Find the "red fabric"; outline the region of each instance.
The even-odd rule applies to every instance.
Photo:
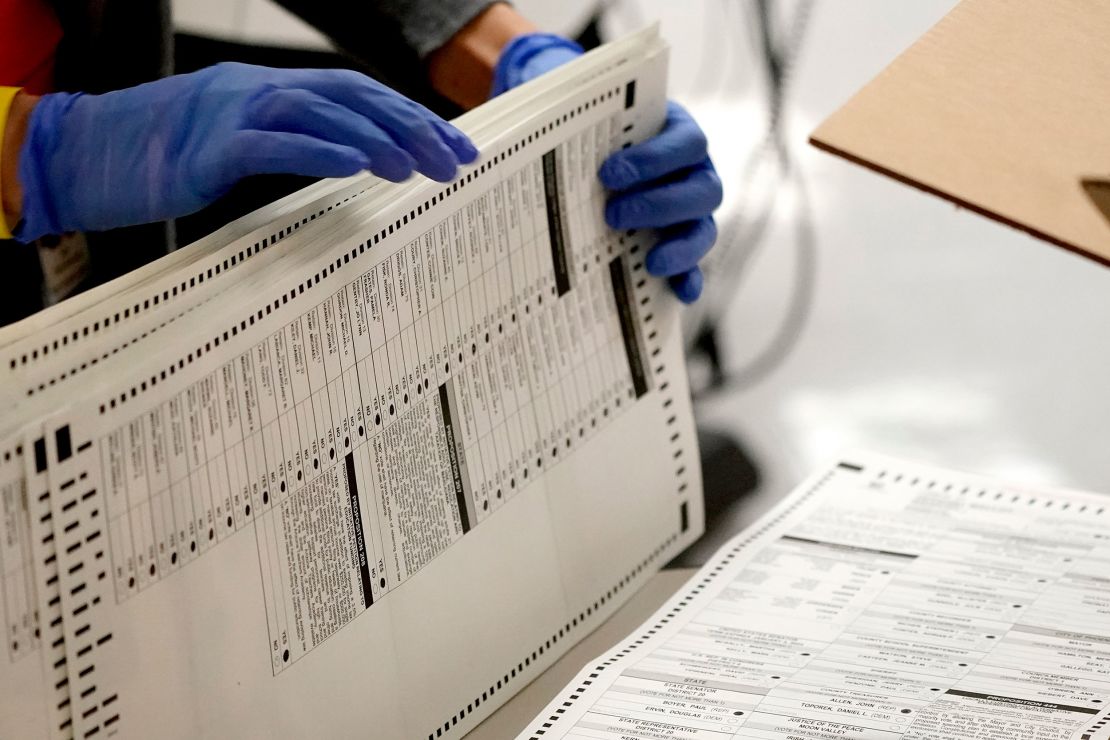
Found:
[[[33,94],[41,94],[52,91],[54,58],[62,32],[56,16],[46,0],[0,0],[0,86],[14,86],[23,87]]]

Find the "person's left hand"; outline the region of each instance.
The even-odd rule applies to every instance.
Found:
[[[677,297],[685,303],[692,303],[702,292],[703,276],[698,264],[716,241],[717,229],[712,214],[722,201],[723,192],[720,180],[708,155],[706,137],[694,119],[677,103],[669,102],[663,130],[653,138],[613,154],[604,162],[599,172],[600,180],[611,192],[605,211],[606,222],[615,229],[652,228],[659,230],[661,239],[645,258],[645,267],[652,274],[667,278]],[[582,48],[566,39],[548,34],[529,34],[512,40],[502,52],[494,72],[493,96],[519,85],[582,54]]]

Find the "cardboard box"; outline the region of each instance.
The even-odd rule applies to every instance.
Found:
[[[1110,266],[1110,3],[1070,0],[1019,2],[1003,0],[965,0],[817,129],[810,139],[814,145]]]

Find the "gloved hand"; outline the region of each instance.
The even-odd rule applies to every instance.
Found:
[[[465,135],[427,109],[359,73],[347,70],[283,70],[229,63],[102,95],[60,93],[43,96],[34,109],[20,154],[19,175],[23,193],[22,218],[13,234],[24,241],[69,231],[94,231],[175,217],[198,210],[226,192],[239,179],[253,174],[284,173],[323,177],[349,176],[365,168],[387,180],[402,181],[416,171],[438,181],[452,180],[459,164],[473,161],[478,153]]]
[[[670,102],[663,130],[651,139],[613,154],[604,162],[599,172],[602,184],[612,192],[605,210],[606,222],[615,229],[658,228],[661,239],[645,258],[645,267],[651,274],[668,277],[671,287],[680,300],[689,304],[699,297],[703,284],[703,276],[698,264],[715,242],[718,232],[711,213],[720,205],[723,195],[721,182],[708,155],[705,135],[690,115],[678,104]],[[547,34],[530,34],[515,38],[502,51],[494,72],[493,96],[525,82],[580,55],[582,48],[563,38]]]

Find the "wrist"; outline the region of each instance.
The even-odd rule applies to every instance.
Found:
[[[89,182],[81,182],[77,174],[77,157],[90,158],[104,156],[104,152],[94,149],[87,141],[68,151],[64,150],[65,142],[82,132],[95,129],[97,122],[68,126],[67,117],[75,102],[86,96],[81,93],[51,93],[28,101],[17,159],[14,163],[18,169],[17,185],[21,187],[17,228],[12,228],[15,238],[26,243],[49,234],[59,235],[69,231],[86,230],[86,224],[82,222],[80,209],[75,207],[73,195],[90,187]]]
[[[585,53],[580,45],[564,37],[546,33],[532,33],[516,37],[504,47],[495,68],[489,97],[495,96],[537,77]]]
[[[19,175],[19,162],[21,149],[26,138],[31,114],[40,97],[18,92],[11,101],[3,131],[3,136],[0,142],[0,200],[2,204],[4,220],[9,228],[13,230],[19,221],[22,210],[23,195]]]
[[[463,27],[442,47],[431,54],[428,59],[429,80],[435,90],[464,108],[472,108],[487,100],[494,76],[494,71],[504,47],[514,38],[535,32],[537,28],[506,3],[494,3],[480,13]]]

